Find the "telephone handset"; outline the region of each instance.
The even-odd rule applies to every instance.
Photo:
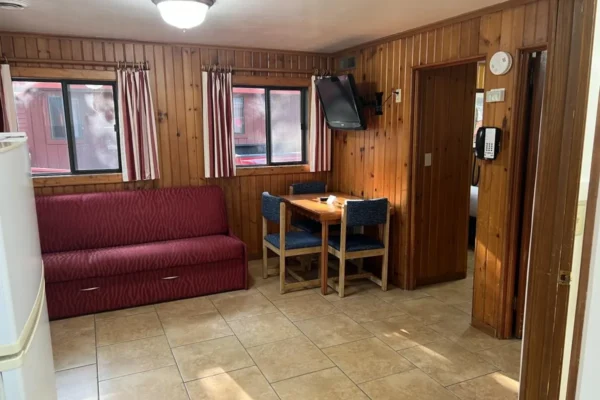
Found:
[[[485,160],[495,160],[497,157],[500,150],[500,144],[502,131],[498,128],[492,127],[480,127],[476,134],[474,146],[475,154],[477,158]]]

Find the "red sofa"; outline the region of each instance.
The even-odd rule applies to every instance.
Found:
[[[229,232],[224,194],[216,185],[203,187],[51,196],[38,197],[36,201],[40,239],[45,270],[47,303],[51,319],[56,319],[226,291],[247,288],[247,254],[245,244]]]

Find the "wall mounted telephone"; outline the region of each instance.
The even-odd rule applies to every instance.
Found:
[[[474,145],[474,149],[476,157],[483,160],[494,160],[497,158],[500,148],[502,130],[494,127],[482,127],[477,130]]]

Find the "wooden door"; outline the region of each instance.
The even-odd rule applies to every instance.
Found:
[[[467,252],[470,186],[471,158],[474,123],[474,110],[477,74],[477,62],[468,64],[432,69],[425,69],[418,72],[417,115],[417,139],[415,189],[415,277],[417,286],[465,278],[467,271]]]
[[[523,164],[525,168],[522,183],[521,227],[518,239],[519,243],[515,289],[516,296],[515,313],[515,334],[516,338],[522,338],[524,321],[526,284],[529,259],[529,252],[531,240],[531,231],[535,182],[537,171],[538,149],[541,123],[542,103],[546,73],[547,51],[527,54],[528,72],[528,86],[525,104],[526,108],[523,133],[527,144],[523,152],[526,157]]]

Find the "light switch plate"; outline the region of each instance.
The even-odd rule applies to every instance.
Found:
[[[486,95],[486,102],[489,103],[500,102],[504,102],[505,100],[505,94],[506,90],[505,88],[502,88],[498,89],[493,89],[487,92]]]
[[[397,103],[401,103],[402,101],[402,90],[400,89],[396,89],[394,92],[395,98],[395,102]]]
[[[424,166],[427,167],[431,166],[432,164],[432,154],[430,153],[426,153],[425,156],[425,161]]]

